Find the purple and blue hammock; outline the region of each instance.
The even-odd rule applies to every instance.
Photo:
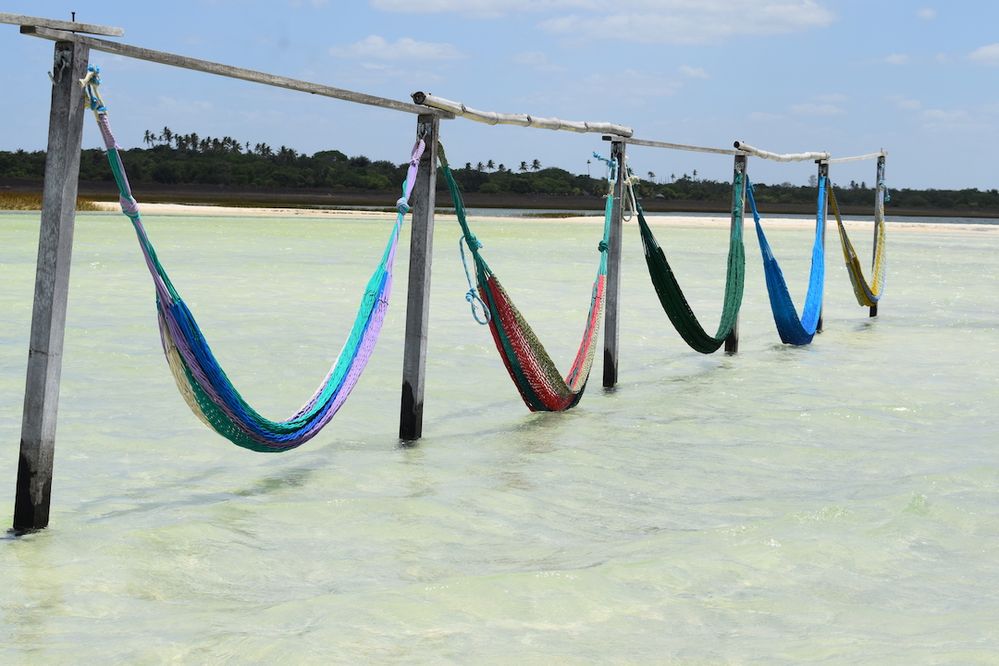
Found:
[[[396,203],[398,214],[380,261],[367,284],[353,326],[337,358],[323,381],[309,400],[288,419],[277,421],[262,416],[242,397],[216,359],[204,335],[161,264],[143,226],[137,203],[132,194],[115,139],[111,131],[106,110],[98,92],[100,70],[92,66],[83,82],[105,144],[110,165],[119,190],[122,211],[131,221],[155,287],[159,326],[163,350],[180,393],[196,416],[219,434],[241,447],[260,452],[278,452],[293,449],[313,438],[333,418],[357,383],[372,353],[387,310],[392,283],[392,269],[399,237],[425,145],[420,139],[412,151],[402,196]]]

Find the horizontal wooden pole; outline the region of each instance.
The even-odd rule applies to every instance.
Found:
[[[78,33],[84,33],[119,37],[125,34],[123,28],[102,25],[60,20],[6,13],[0,13],[0,23],[24,26],[32,26],[62,30]]]
[[[684,151],[731,155],[743,155],[748,154],[743,151],[731,149],[714,148],[652,140],[639,139],[632,137],[623,138],[616,136],[607,135],[601,138],[606,141],[622,141],[630,145],[653,147]]]
[[[831,158],[826,161],[829,163],[840,163],[869,160],[883,158],[887,156],[887,152],[883,150],[877,152],[854,156],[847,157]]]
[[[21,26],[21,33],[51,40],[74,42],[86,45],[94,50],[227,77],[373,106],[416,114],[436,113],[444,118],[452,116],[439,112],[429,111],[426,107],[325,85],[290,78],[165,52],[79,35],[69,32],[31,26]]]
[[[416,92],[412,94],[413,102],[428,108],[446,111],[456,116],[492,125],[503,124],[555,130],[563,130],[584,133],[605,133],[628,137],[634,133],[630,127],[603,122],[571,121],[554,118],[546,118],[523,114],[512,114],[478,110],[470,108],[461,103],[422,92]]]
[[[828,161],[831,155],[827,152],[784,153],[784,154],[771,152],[762,150],[740,141],[736,141],[733,146],[738,150],[753,156],[774,161],[786,162],[807,161]]]

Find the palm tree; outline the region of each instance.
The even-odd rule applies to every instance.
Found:
[[[495,168],[495,164],[493,160],[489,159],[486,164],[486,168],[490,170],[494,170]]]
[[[535,158],[535,159],[532,160],[531,167],[532,170],[537,171],[541,169],[541,164],[539,160]]]
[[[154,141],[155,141],[155,137],[151,131],[147,129],[144,133],[143,141],[147,146],[151,146]]]
[[[528,169],[527,163],[523,160],[520,164],[519,169],[522,172],[526,172]]]
[[[484,170],[484,166],[482,162],[481,161],[477,163],[476,169],[480,172]]]
[[[171,129],[165,126],[162,131],[160,138],[168,145],[172,143],[173,133]]]
[[[692,172],[692,176],[695,181],[697,178],[697,171],[695,168]]]
[[[470,171],[472,170],[472,165],[470,162],[466,162],[464,169]]]
[[[651,171],[650,170],[647,174],[650,181],[655,182],[655,173]]]

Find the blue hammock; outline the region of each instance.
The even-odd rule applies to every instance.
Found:
[[[827,178],[819,177],[815,237],[813,245],[809,284],[801,317],[797,313],[781,269],[765,236],[755,201],[752,186],[747,176],[747,198],[751,207],[763,260],[767,288],[774,320],[782,342],[794,345],[805,345],[811,342],[818,326],[822,311],[824,279],[824,243],[823,234],[826,204]]]

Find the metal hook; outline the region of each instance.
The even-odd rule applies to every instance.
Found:
[[[68,52],[59,50],[57,53],[54,60],[53,72],[49,72],[48,76],[53,85],[61,83],[62,78],[64,71],[70,67],[71,63],[71,59]]]

